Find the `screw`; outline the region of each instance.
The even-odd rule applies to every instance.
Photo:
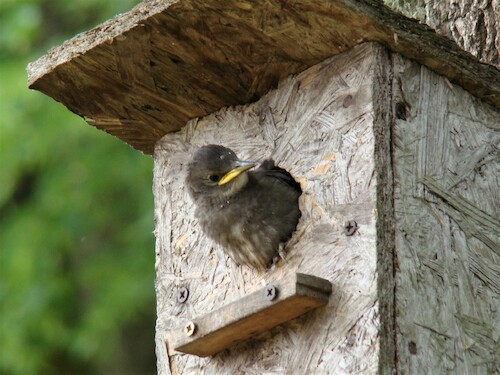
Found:
[[[344,228],[344,232],[347,236],[351,236],[357,231],[358,227],[357,223],[354,220],[350,220],[346,222]]]
[[[187,300],[189,296],[189,291],[186,287],[182,287],[178,290],[177,297],[177,301],[180,303],[185,303]]]
[[[188,336],[192,336],[194,333],[196,329],[196,326],[194,322],[190,321],[185,325],[184,330],[185,334]]]
[[[352,103],[353,102],[353,98],[352,95],[347,95],[344,99],[343,103],[343,107],[345,108],[349,107]]]
[[[266,288],[266,298],[271,301],[275,299],[277,296],[278,292],[277,288],[273,285],[268,285]]]
[[[396,116],[399,119],[403,120],[407,120],[408,114],[408,108],[406,104],[402,102],[398,102],[400,103],[397,103],[395,108]]]
[[[408,344],[408,346],[410,354],[415,355],[417,354],[417,346],[415,342],[411,341]]]

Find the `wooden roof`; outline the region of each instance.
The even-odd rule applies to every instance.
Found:
[[[137,149],[149,154],[153,152],[155,142],[165,134],[180,129],[189,119],[211,113],[222,107],[252,102],[276,86],[279,80],[365,41],[377,41],[400,53],[425,65],[493,105],[500,106],[500,72],[495,67],[481,63],[448,39],[437,35],[427,27],[394,12],[374,0],[319,0],[315,1],[243,0],[180,0],[176,1],[149,1],[87,32],[78,35],[28,66],[29,87],[40,91],[60,102],[73,112],[85,118],[88,123],[121,139]]]

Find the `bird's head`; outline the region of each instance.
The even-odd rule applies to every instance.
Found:
[[[219,198],[223,199],[235,193],[245,186],[248,180],[248,176],[245,172],[256,165],[256,163],[239,160],[235,153],[231,150],[225,147],[218,145],[208,145],[200,148],[196,151],[191,160],[188,167],[187,182],[192,197],[196,200],[200,197],[211,198]]]

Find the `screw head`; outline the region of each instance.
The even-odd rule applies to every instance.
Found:
[[[353,102],[353,98],[352,95],[347,95],[344,99],[343,103],[343,107],[346,108],[350,106]]]
[[[177,301],[180,303],[185,303],[187,300],[189,296],[189,290],[185,287],[180,287],[177,294]]]
[[[414,355],[418,354],[416,353],[418,352],[416,343],[414,341],[410,341],[408,344],[408,346],[410,354]]]
[[[350,220],[346,222],[344,226],[344,232],[347,236],[351,236],[356,232],[358,228],[358,224],[353,220]]]
[[[195,333],[196,327],[195,323],[191,321],[190,321],[185,325],[184,330],[184,331],[187,336],[191,336]]]
[[[269,284],[271,285],[266,286],[265,291],[265,295],[267,300],[268,299],[270,301],[274,300],[277,296],[278,292],[277,288],[273,285]]]

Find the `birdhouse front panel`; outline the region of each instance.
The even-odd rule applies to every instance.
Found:
[[[165,135],[156,145],[154,179],[156,236],[157,345],[159,374],[314,373],[377,373],[380,345],[377,291],[376,202],[378,175],[376,165],[374,124],[380,120],[373,111],[374,82],[380,80],[382,46],[364,44],[280,82],[279,87],[255,103],[244,106],[225,108],[204,118],[191,120],[180,132]],[[299,198],[300,220],[290,239],[276,251],[274,259],[256,268],[230,254],[202,228],[214,218],[214,211],[196,204],[187,179],[190,162],[199,148],[210,144],[223,146],[235,152],[235,159],[254,162],[258,165],[270,158],[296,180],[302,192]],[[263,303],[255,293],[269,285],[280,285],[281,281],[296,278],[295,274],[321,278],[331,282],[332,290],[325,306],[268,330],[268,324],[302,303],[305,311],[308,305],[302,300],[273,308],[271,289],[267,310],[260,309]],[[197,319],[215,311],[221,312],[210,315],[210,322],[223,330],[233,323],[234,345],[207,358],[176,351],[174,336],[185,333],[187,342],[198,335],[202,346],[205,333],[197,325]],[[255,210],[242,200],[233,212],[251,221]],[[255,307],[258,320],[247,323],[234,317],[243,311],[251,311]],[[259,333],[239,343],[237,329]],[[268,223],[254,223],[254,233],[266,232]],[[298,278],[291,294],[300,295],[301,282]],[[236,214],[228,223],[228,232],[239,218]],[[220,182],[214,178],[213,188]],[[318,292],[322,287],[311,286]],[[257,173],[245,170],[240,173]]]

